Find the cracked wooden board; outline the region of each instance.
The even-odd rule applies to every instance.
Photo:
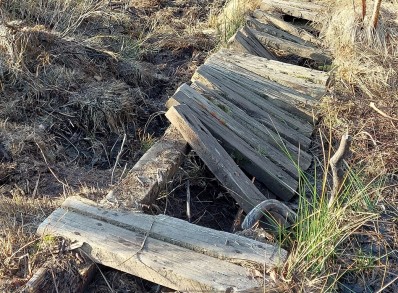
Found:
[[[82,244],[81,249],[86,256],[97,262],[176,290],[191,292],[196,291],[200,292],[209,291],[229,292],[233,287],[238,292],[260,288],[264,285],[273,286],[268,276],[262,280],[255,277],[257,271],[253,269],[253,264],[260,266],[262,262],[272,267],[286,260],[286,252],[276,247],[235,235],[202,227],[177,219],[163,215],[153,216],[136,213],[107,210],[88,200],[76,197],[71,197],[65,201],[62,207],[53,212],[38,228],[38,234],[60,236]],[[247,268],[244,264],[250,264]]]

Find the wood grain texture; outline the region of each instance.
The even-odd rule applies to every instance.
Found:
[[[174,127],[169,127],[166,131],[164,136],[149,149],[134,166],[128,173],[124,179],[113,190],[113,200],[119,205],[128,208],[139,208],[143,204],[150,204],[155,200],[160,190],[164,188],[167,183],[175,173],[186,155],[188,148],[187,142],[182,137],[178,131]]]
[[[287,255],[286,251],[273,245],[263,243],[237,235],[192,224],[186,221],[164,215],[158,215],[154,216],[141,213],[135,213],[123,211],[114,211],[105,209],[90,200],[79,197],[70,197],[64,201],[61,208],[81,214],[87,217],[111,224],[138,233],[150,233],[150,237],[159,240],[173,244],[202,254],[233,263],[244,265],[254,265],[258,267],[272,268],[281,264],[286,261]]]
[[[231,292],[232,288],[238,292],[259,287],[258,281],[253,278],[252,273],[249,269],[199,253],[185,248],[152,238],[149,234],[135,232],[62,208],[55,210],[39,227],[37,232],[41,235],[55,235],[83,243],[81,249],[86,255],[96,262],[125,272],[173,289],[188,292]]]
[[[303,1],[269,0],[263,0],[259,8],[266,11],[268,10],[272,10],[296,17],[296,18],[300,18],[312,21],[314,22],[319,20],[322,12],[326,10],[326,7],[317,3]]]
[[[166,116],[173,125],[180,131],[184,138],[201,158],[215,176],[242,208],[248,212],[257,204],[266,198],[253,184],[237,165],[225,150],[221,146],[213,136],[196,117],[193,111],[186,105],[180,105],[172,107],[167,111]]]

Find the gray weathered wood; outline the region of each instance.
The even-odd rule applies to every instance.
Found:
[[[306,135],[311,135],[313,128],[311,124],[313,122],[312,107],[316,101],[313,97],[308,96],[269,80],[259,77],[250,76],[241,71],[241,72],[229,69],[227,64],[222,64],[208,63],[199,67],[191,80],[207,80],[209,83],[214,84],[227,94],[234,93],[238,94],[241,98],[239,102],[247,105],[250,111],[259,112],[248,104],[257,106],[269,116],[276,117],[294,129]],[[232,98],[236,98],[231,95]]]
[[[208,62],[216,60],[234,65],[240,72],[248,72],[260,76],[296,90],[307,95],[309,95],[315,98],[319,98],[326,93],[326,86],[328,79],[328,74],[325,72],[272,60],[268,60],[247,54],[230,51],[226,49],[222,49],[216,53],[212,55],[208,58]]]
[[[152,238],[150,226],[147,234],[136,232],[96,219],[85,216],[79,213],[62,208],[55,210],[39,227],[37,232],[41,235],[54,235],[63,237],[75,242],[83,243],[80,249],[88,257],[96,262],[125,272],[170,288],[186,292],[204,292],[208,291],[231,292],[231,287],[235,287],[237,292],[258,287],[258,283],[251,275],[250,270],[244,267],[224,261],[172,244]],[[153,220],[152,228],[159,223]]]
[[[265,48],[251,33],[251,32],[244,28],[242,28],[235,33],[228,42],[228,47],[237,51],[248,53],[257,56],[265,58],[272,60],[276,60],[276,57]]]
[[[325,64],[330,64],[332,60],[330,56],[325,54],[324,52],[319,49],[291,42],[292,41],[282,40],[266,33],[257,31],[258,30],[251,29],[256,38],[265,46],[276,50],[280,50],[288,52],[304,58],[306,58]]]
[[[191,86],[198,91],[213,103],[221,108],[226,109],[227,113],[239,122],[250,129],[260,138],[265,139],[276,136],[278,138],[272,140],[271,144],[279,148],[281,147],[280,141],[287,147],[286,141],[303,150],[307,150],[311,142],[310,138],[291,128],[284,123],[273,119],[269,124],[264,123],[260,118],[258,121],[256,115],[252,115],[248,110],[238,106],[225,98],[226,94],[217,89],[211,88],[199,81],[194,81]],[[296,153],[297,149],[295,148],[290,148],[290,152]]]
[[[249,16],[246,17],[246,22],[248,26],[257,30],[261,32],[264,32],[276,37],[297,43],[302,45],[306,45],[311,47],[315,47],[316,45],[302,39],[285,31],[281,30],[270,24],[266,24],[256,19]]]
[[[75,212],[90,218],[105,222],[134,232],[143,233],[148,233],[151,238],[170,243],[215,258],[244,266],[248,266],[253,265],[267,269],[283,264],[287,257],[286,251],[274,245],[258,242],[254,240],[233,234],[204,227],[192,224],[186,221],[164,215],[158,215],[154,216],[141,213],[136,213],[121,211],[106,210],[90,200],[79,197],[71,197],[66,199],[62,205],[63,209]]]
[[[297,27],[287,22],[286,22],[279,18],[260,10],[256,10],[252,13],[254,17],[261,22],[269,23],[280,29],[285,31],[299,38],[312,44],[320,45],[320,42],[316,37],[309,33],[305,30]]]
[[[285,14],[304,19],[309,20],[314,22],[319,20],[322,12],[326,10],[326,7],[317,3],[303,1],[269,0],[263,0],[260,6],[260,9],[265,11],[270,10],[276,10],[277,12],[281,12]]]
[[[231,195],[244,210],[248,212],[258,203],[266,198],[253,184],[249,179],[236,164],[233,160],[212,135],[195,116],[195,114],[185,105],[180,105],[171,108],[167,111],[166,116],[175,127],[180,131],[183,136],[212,172],[222,185],[224,185]]]
[[[256,180],[262,182],[275,194],[284,200],[288,200],[294,196],[298,187],[298,170],[294,163],[293,159],[288,158],[286,154],[269,144],[267,141],[259,139],[249,128],[243,126],[216,106],[210,102],[191,88],[183,85],[169,101],[168,106],[173,106],[181,104],[187,105],[195,114],[199,119],[212,133],[230,154],[238,158],[238,164],[250,174],[256,177]]]
[[[153,202],[161,189],[163,189],[172,176],[174,175],[185,156],[188,149],[187,143],[180,134],[174,127],[169,127],[166,131],[164,136],[149,149],[135,165],[122,181],[112,191],[112,200],[119,205],[130,208],[132,207],[139,208],[143,204],[149,204]]]

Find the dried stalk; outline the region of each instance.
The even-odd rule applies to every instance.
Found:
[[[329,208],[334,200],[338,195],[340,191],[344,178],[345,173],[344,170],[344,159],[346,159],[349,154],[349,151],[352,139],[350,135],[344,134],[341,139],[340,144],[338,149],[331,159],[329,163],[331,167],[333,179],[333,186],[329,202]]]
[[[378,22],[380,12],[380,8],[382,0],[376,0],[374,6],[374,8],[371,20],[372,29],[376,29]]]
[[[362,0],[362,22],[365,18],[366,14],[366,0]]]

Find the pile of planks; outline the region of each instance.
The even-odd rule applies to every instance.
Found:
[[[100,204],[76,197],[69,198],[41,224],[38,230],[39,235],[56,235],[66,238],[91,261],[86,271],[90,271],[97,262],[173,289],[188,292],[218,291],[223,292],[258,292],[274,288],[275,284],[265,272],[283,263],[287,257],[286,251],[274,245],[263,243],[232,234],[202,227],[177,219],[161,215],[153,216],[140,213],[143,206],[152,204],[159,193],[173,176],[189,150],[188,144],[198,155],[244,211],[248,213],[265,200],[274,199],[285,201],[292,199],[297,192],[300,173],[311,165],[312,159],[310,152],[311,137],[316,121],[316,107],[320,98],[325,94],[329,75],[325,72],[278,61],[281,52],[311,60],[319,65],[330,63],[331,57],[321,46],[308,24],[283,21],[284,15],[310,22],[315,21],[324,7],[311,3],[280,0],[264,0],[260,6],[231,40],[229,49],[222,49],[208,58],[205,64],[199,67],[193,76],[190,85],[183,83],[168,101],[166,116],[172,124],[166,133],[141,159],[120,183],[106,195]],[[36,276],[27,288],[27,292],[40,292],[38,285],[43,277]],[[253,181],[261,182],[270,191],[265,195],[257,188]],[[43,268],[40,276],[46,276]]]

